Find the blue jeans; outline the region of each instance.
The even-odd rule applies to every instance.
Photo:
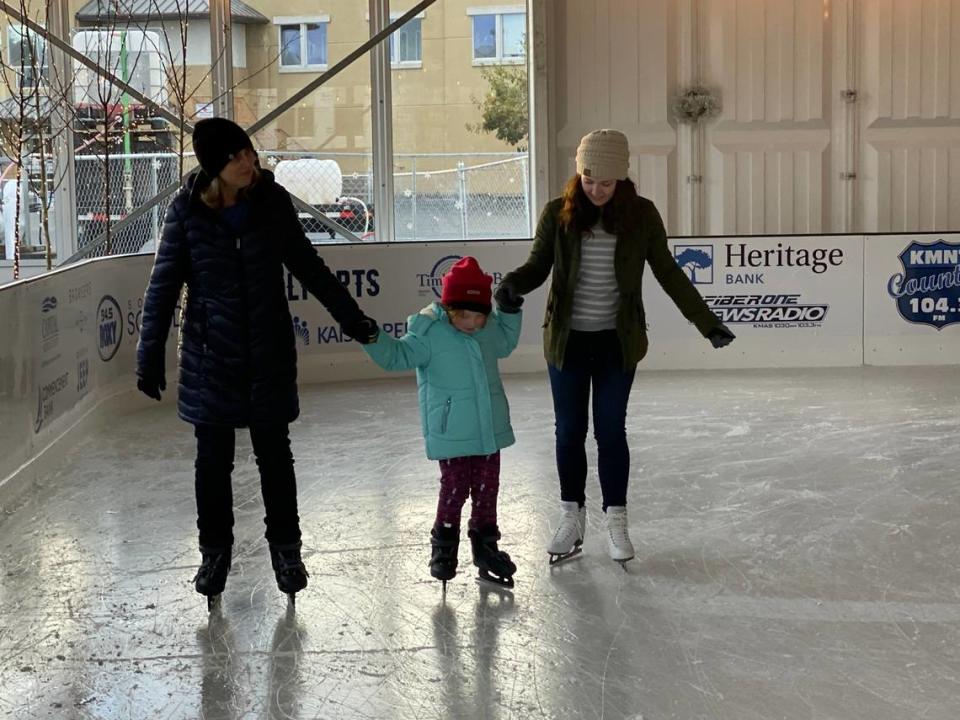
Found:
[[[571,331],[566,345],[562,369],[548,365],[556,419],[556,457],[563,501],[575,501],[582,507],[584,503],[587,466],[585,446],[588,423],[588,406],[591,383],[593,387],[593,414],[594,434],[598,448],[598,470],[604,506],[625,506],[629,471],[629,450],[627,445],[625,427],[627,405],[636,369],[624,370],[620,344],[615,329],[594,332]]]

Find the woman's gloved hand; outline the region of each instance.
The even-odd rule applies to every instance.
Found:
[[[161,391],[165,391],[166,387],[165,378],[161,375],[141,374],[137,376],[137,388],[147,396],[158,401],[161,401]]]
[[[342,325],[343,332],[352,339],[361,344],[370,344],[376,341],[379,332],[379,328],[377,322],[371,318],[363,315],[361,319],[352,323]]]
[[[515,313],[519,311],[524,301],[523,296],[518,293],[512,283],[508,281],[502,281],[495,292],[494,296],[499,310],[506,313]]]
[[[721,325],[710,330],[707,336],[707,338],[712,344],[714,348],[722,348],[730,344],[736,337],[725,325],[721,324]]]

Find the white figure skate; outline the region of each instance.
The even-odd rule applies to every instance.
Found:
[[[635,551],[629,536],[627,511],[625,506],[608,506],[606,512],[606,519],[608,548],[611,559],[619,563],[625,570],[625,563],[635,557]]]
[[[584,537],[586,513],[585,507],[579,507],[577,502],[565,502],[561,501],[562,512],[559,524],[552,539],[547,548],[550,559],[549,563],[551,566],[573,557],[582,552],[582,545]]]

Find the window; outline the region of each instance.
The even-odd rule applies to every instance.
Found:
[[[395,67],[420,67],[422,63],[422,48],[421,19],[413,18],[389,37],[391,65]]]
[[[389,36],[389,54],[391,66],[395,69],[410,68],[422,68],[422,19],[426,14],[422,12],[409,20],[398,30]],[[403,11],[395,11],[390,13],[390,23],[394,22],[403,15]],[[367,12],[367,22],[371,18]]]
[[[519,63],[524,61],[525,53],[526,15],[520,6],[516,8],[472,8],[467,11],[471,16],[473,28],[473,64]]]
[[[45,40],[22,26],[12,24],[8,29],[8,65],[16,72],[18,86],[22,88],[33,88],[49,80],[49,72],[45,50]]]
[[[329,23],[329,16],[314,18],[276,18],[273,22],[279,26],[279,54],[281,71],[287,70],[325,69],[328,63],[327,46],[327,27]]]

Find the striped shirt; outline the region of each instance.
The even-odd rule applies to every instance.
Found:
[[[616,280],[614,265],[616,237],[604,231],[599,225],[594,228],[592,235],[584,234],[581,244],[581,259],[577,284],[574,292],[571,329],[583,331],[596,331],[616,328],[616,317],[619,301],[619,291]]]

